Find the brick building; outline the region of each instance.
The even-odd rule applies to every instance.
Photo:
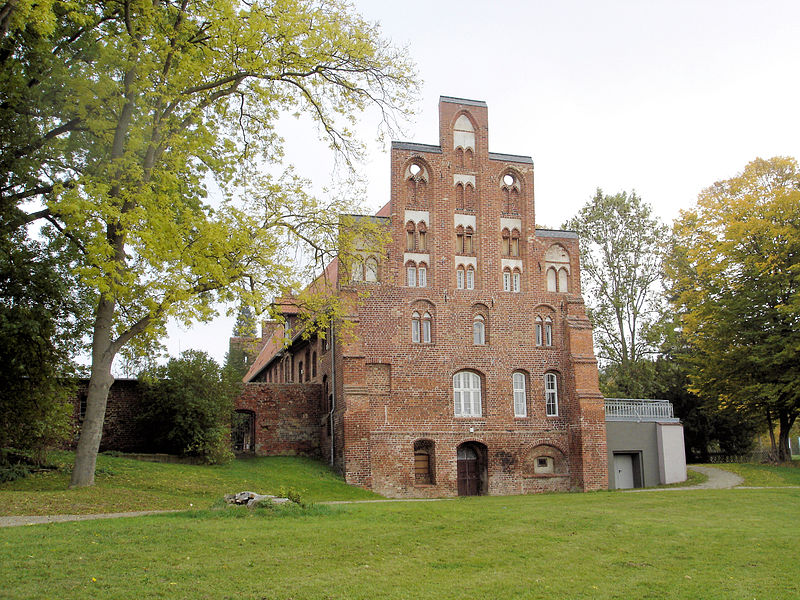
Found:
[[[334,262],[325,272],[336,293],[352,299],[350,335],[304,338],[297,330],[293,303],[282,304],[286,325],[266,324],[258,354],[245,380],[252,383],[238,407],[247,418],[237,436],[240,449],[253,449],[257,454],[316,453],[330,460],[350,482],[392,497],[527,493],[548,491],[606,489],[608,480],[603,396],[599,392],[590,325],[581,295],[578,239],[575,233],[535,228],[533,163],[530,157],[488,151],[488,111],[485,102],[443,97],[439,100],[439,145],[394,142],[391,148],[391,200],[373,218],[391,231],[392,242],[380,256],[366,253],[349,269]]]

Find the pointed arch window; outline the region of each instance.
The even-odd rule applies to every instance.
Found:
[[[368,282],[378,282],[378,264],[377,260],[373,257],[369,257],[365,262],[365,280]]]
[[[470,264],[466,271],[466,289],[470,290],[474,289],[475,283],[475,270]]]
[[[432,343],[432,318],[429,312],[425,312],[422,318],[421,325],[422,343]]]
[[[545,346],[553,346],[553,327],[552,320],[549,316],[545,320]]]
[[[418,265],[417,270],[417,287],[423,288],[427,286],[427,268],[426,263],[423,262]]]
[[[512,274],[512,288],[511,288],[513,292],[518,293],[521,291],[521,274],[519,270],[515,269]]]
[[[456,274],[456,285],[457,289],[465,289],[465,270],[463,266],[458,266]]]
[[[465,231],[462,225],[456,228],[456,244],[455,253],[458,255],[464,255],[464,241]]]
[[[417,271],[416,264],[409,261],[406,265],[406,283],[408,287],[417,287]]]
[[[535,319],[535,334],[536,346],[542,346],[543,342],[543,321],[538,315]]]
[[[427,228],[425,222],[420,222],[417,226],[417,252],[427,252],[428,241],[427,240]]]
[[[414,251],[416,247],[415,240],[415,226],[413,222],[409,221],[406,225],[406,250],[410,252]]]
[[[520,232],[515,228],[511,233],[510,238],[510,242],[509,255],[517,258],[520,254]]]
[[[411,330],[412,336],[412,342],[417,343],[421,342],[421,321],[419,313],[415,311],[412,314]]]
[[[568,292],[568,273],[566,268],[560,268],[558,274],[558,291],[564,293]]]
[[[557,292],[557,274],[555,269],[551,267],[547,269],[546,277],[547,281],[547,292]]]
[[[503,272],[503,291],[510,292],[512,288],[511,273],[510,269],[506,268]]]
[[[501,233],[502,241],[502,253],[505,257],[510,255],[510,233],[508,229],[504,228]]]
[[[463,245],[463,253],[469,255],[474,254],[474,244],[473,240],[474,236],[474,232],[473,227],[469,226],[464,230]]]

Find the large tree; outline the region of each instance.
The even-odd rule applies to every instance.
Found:
[[[322,136],[349,161],[360,152],[349,127],[361,111],[373,105],[387,118],[417,90],[407,57],[384,42],[376,26],[361,19],[346,2],[335,0],[185,0],[51,1],[34,4],[21,0],[7,0],[0,8],[0,203],[17,211],[20,224],[46,218],[81,253],[77,271],[94,296],[90,378],[86,416],[78,444],[71,486],[92,485],[114,358],[125,345],[145,343],[162,333],[170,316],[186,322],[211,316],[215,302],[233,300],[235,283],[243,282],[252,302],[297,280],[297,270],[288,249],[300,239],[312,245],[318,260],[332,252],[338,231],[337,213],[352,210],[352,197],[323,203],[308,195],[307,184],[289,172],[275,180],[264,174],[264,164],[281,157],[281,141],[274,128],[278,116],[286,111],[307,114],[317,121]],[[207,200],[212,180],[222,192],[218,203]]]
[[[704,398],[721,406],[760,417],[779,424],[778,460],[789,460],[788,434],[800,410],[800,170],[795,159],[778,157],[768,160],[756,159],[735,177],[717,183],[700,193],[696,209],[683,212],[675,224],[675,244],[667,266],[672,282],[675,309],[682,314],[683,333],[694,348],[691,377],[693,390]]]
[[[595,334],[595,343],[602,363],[618,366],[623,372],[638,361],[657,351],[660,340],[663,313],[660,283],[662,275],[661,261],[668,231],[653,215],[651,207],[633,192],[606,195],[598,188],[595,195],[565,227],[575,230],[581,238],[581,263],[582,281]]]

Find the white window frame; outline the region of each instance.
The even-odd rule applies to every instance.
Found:
[[[514,372],[512,376],[512,381],[514,405],[514,416],[520,418],[527,417],[526,381],[525,373],[520,372]]]
[[[465,285],[465,269],[461,268],[457,268],[457,289],[464,289]]]
[[[535,320],[535,340],[536,346],[542,346],[543,342],[543,325],[541,317],[537,316]]]
[[[478,417],[482,416],[481,388],[481,380],[479,375],[471,371],[458,371],[453,378],[454,406],[454,415],[457,417]]]
[[[419,343],[421,338],[420,317],[419,313],[415,312],[412,315],[412,342]]]
[[[421,333],[422,334],[421,339],[422,343],[431,343],[432,338],[431,335],[432,319],[431,314],[427,312],[422,316],[421,326],[422,324]]]
[[[417,271],[415,266],[407,266],[407,287],[416,287],[416,271]]]
[[[475,315],[473,319],[473,345],[486,345],[485,320],[482,315]]]
[[[558,401],[558,390],[557,375],[554,373],[546,373],[544,377],[545,383],[546,416],[551,417],[558,416],[559,412]]]
[[[553,345],[553,328],[551,319],[549,317],[545,319],[545,345],[549,347]]]
[[[470,267],[466,269],[466,289],[470,290],[474,289],[474,282],[475,270]]]
[[[511,273],[507,270],[503,272],[503,287],[504,291],[508,292],[511,291]]]
[[[512,291],[519,294],[521,287],[521,276],[519,272],[515,271],[512,276]]]
[[[427,270],[425,266],[421,266],[417,268],[417,287],[423,288],[427,286]]]

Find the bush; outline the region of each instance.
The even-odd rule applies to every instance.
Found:
[[[231,371],[223,369],[204,352],[191,350],[183,353],[179,358],[173,358],[165,365],[140,375],[143,389],[143,411],[139,421],[144,438],[149,442],[148,450],[188,456],[198,456],[210,464],[224,463],[232,459],[233,454],[230,448],[230,427],[234,401],[240,392],[240,383]]]

